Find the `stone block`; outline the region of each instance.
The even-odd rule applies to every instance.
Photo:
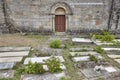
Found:
[[[30,58],[26,58],[24,62],[24,64],[28,64],[30,60],[32,63],[38,62],[36,63],[45,63],[45,60],[50,59],[50,55],[49,57],[40,57]],[[59,59],[60,59],[61,62],[64,62],[65,61],[63,57],[61,56],[54,56]]]
[[[28,56],[29,52],[30,51],[22,51],[18,52],[0,52],[0,57],[17,57],[24,56]]]
[[[0,69],[12,69],[15,64],[14,62],[10,63],[0,63]]]

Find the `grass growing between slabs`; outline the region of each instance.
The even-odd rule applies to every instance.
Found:
[[[62,51],[64,52],[62,54],[65,60],[65,65],[67,69],[67,72],[70,77],[70,80],[82,80],[81,74],[80,76],[78,73],[76,72],[78,72],[76,68],[75,70],[74,63],[70,58],[69,51],[70,50],[66,49]]]

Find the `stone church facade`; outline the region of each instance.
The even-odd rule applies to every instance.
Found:
[[[19,27],[21,30],[31,32],[49,32],[53,33],[58,32],[75,33],[90,32],[101,30],[107,30],[108,28],[107,23],[108,25],[109,13],[109,7],[110,1],[108,0],[5,0],[7,1],[7,5],[9,8],[8,12],[9,14],[9,18],[13,20]],[[0,22],[1,24],[5,22],[3,13],[2,15],[2,10],[0,10],[1,16]],[[120,24],[118,28],[119,30],[120,28]]]

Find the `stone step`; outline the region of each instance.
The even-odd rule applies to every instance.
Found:
[[[78,56],[89,55],[90,54],[91,55],[95,55],[99,53],[92,51],[88,52],[70,52],[70,55],[73,56]]]
[[[0,52],[0,57],[15,57],[24,56],[28,56],[29,52],[30,51],[22,51],[18,52]]]
[[[9,63],[0,63],[0,69],[12,69],[15,64],[16,63],[13,62]]]
[[[0,63],[4,63],[11,62],[21,62],[23,57],[9,57],[7,58],[0,58]]]
[[[46,63],[44,61],[50,58],[50,56],[48,57],[40,57],[30,58],[26,58],[24,62],[24,64],[28,64],[30,60],[32,63],[38,62],[36,63]],[[63,57],[61,56],[54,56],[59,59],[60,59],[61,62],[64,62],[65,61]]]
[[[13,70],[3,70],[5,71],[0,71],[0,78],[6,78],[6,79],[11,78],[15,77],[14,76],[15,71]],[[3,79],[3,80],[4,80],[4,79]]]
[[[28,51],[32,48],[30,47],[0,47],[0,52],[4,52],[15,51]]]
[[[71,59],[75,62],[84,61],[89,61],[89,59],[90,61],[89,56],[85,56],[81,57],[75,57]]]

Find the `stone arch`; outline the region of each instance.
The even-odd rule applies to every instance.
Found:
[[[65,9],[61,7],[58,7],[55,11],[55,15],[65,15],[66,13]]]
[[[56,2],[58,3],[54,3],[51,7],[51,14],[56,14],[55,10],[56,11],[59,7],[60,8],[65,10],[65,14],[68,15],[72,15],[72,10],[68,4],[64,2]]]

